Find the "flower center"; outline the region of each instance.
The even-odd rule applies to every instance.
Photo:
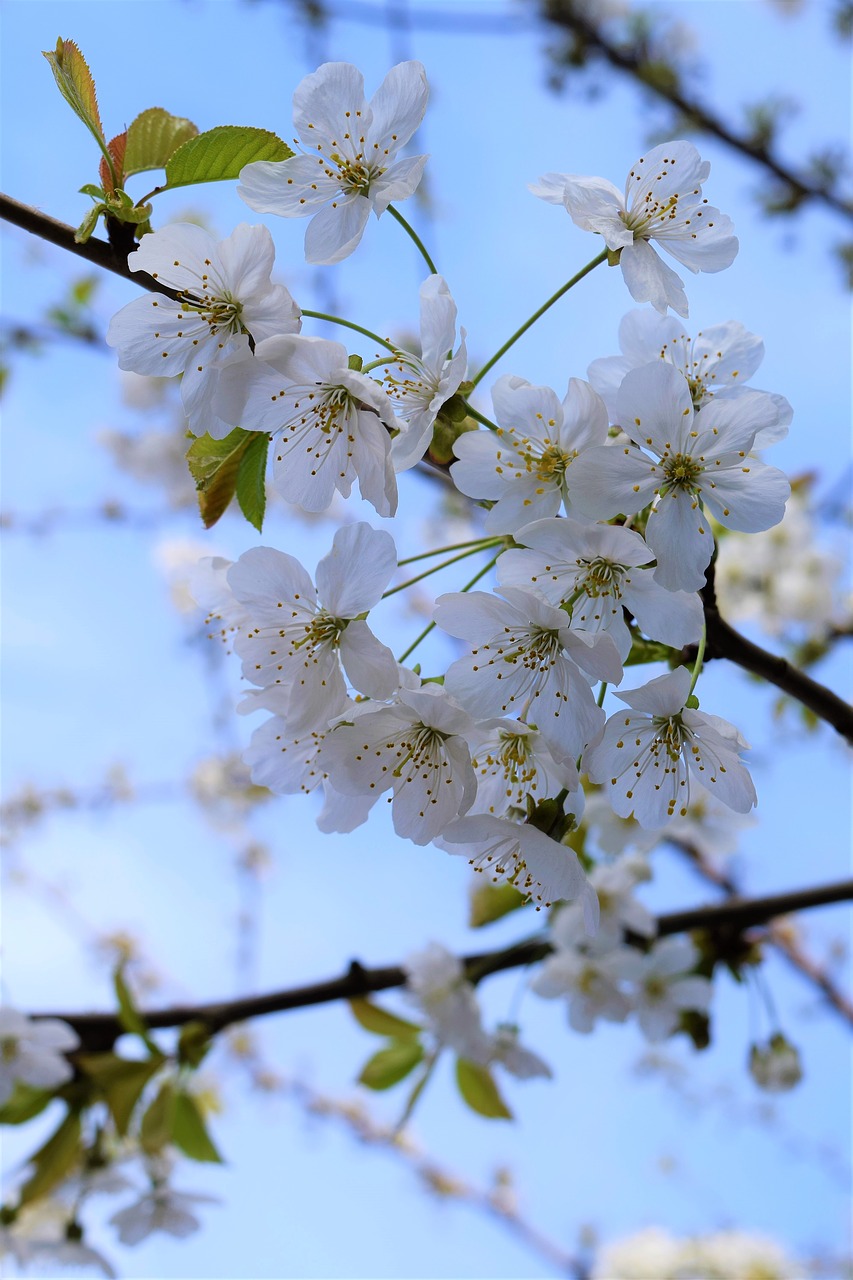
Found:
[[[338,647],[340,643],[340,638],[348,624],[348,620],[336,618],[325,611],[321,609],[310,622],[305,624],[303,634],[291,641],[291,652],[296,652],[306,647],[311,654],[324,647]]]
[[[358,153],[352,160],[337,153],[332,153],[329,158],[337,167],[337,173],[327,170],[328,176],[336,178],[345,192],[361,195],[367,195],[372,182],[379,178],[384,171],[380,166],[365,163],[362,153]]]
[[[605,595],[621,599],[621,590],[625,567],[600,557],[593,560],[581,560],[577,562],[587,571],[578,582],[578,586],[588,597],[595,598]]]
[[[18,1040],[15,1036],[0,1037],[0,1059],[4,1062],[10,1062],[14,1060],[18,1052]]]
[[[657,755],[662,748],[672,761],[678,761],[681,756],[685,735],[680,715],[669,717],[657,716],[653,718],[652,723],[656,730],[656,738],[650,749],[652,755]]]
[[[697,488],[697,482],[702,474],[703,468],[701,462],[695,459],[688,454],[678,453],[662,458],[666,486],[696,492]]]
[[[554,484],[562,484],[568,469],[577,454],[573,452],[565,452],[557,445],[549,445],[543,451],[539,457],[533,460],[537,476],[540,480]]]
[[[633,231],[635,240],[640,239],[647,240],[660,232],[668,223],[677,219],[679,195],[675,193],[663,202],[657,200],[651,190],[647,191],[639,208],[628,211],[620,211],[620,216],[629,230]]]

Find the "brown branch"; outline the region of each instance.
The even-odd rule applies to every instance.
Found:
[[[853,1001],[836,983],[828,972],[807,951],[783,922],[771,920],[763,936],[772,947],[783,956],[790,966],[815,987],[830,1006],[853,1028]],[[731,898],[739,899],[741,895],[739,887],[732,877],[709,861],[694,845],[678,840],[671,840],[670,844],[687,857],[694,869],[707,880],[720,888]]]
[[[853,707],[832,691],[786,660],[758,646],[735,630],[720,614],[715,591],[715,566],[713,561],[706,574],[706,584],[701,593],[707,630],[706,659],[724,658],[768,682],[795,699],[831,726],[849,742],[853,744]],[[695,659],[696,646],[689,646],[682,654],[682,660],[688,663]]]
[[[246,1019],[365,996],[405,985],[406,975],[401,965],[367,968],[354,960],[346,973],[318,983],[222,1002],[175,1006],[141,1013],[150,1029],[178,1027],[193,1021],[201,1021],[214,1033]],[[758,898],[738,900],[661,915],[657,921],[658,937],[699,929],[731,935],[732,931],[767,922],[776,916],[829,904],[853,900],[853,879],[827,885]],[[492,974],[537,963],[551,952],[550,944],[545,941],[528,941],[503,949],[472,954],[462,958],[469,979],[475,983]],[[61,1018],[76,1030],[87,1050],[109,1050],[123,1031],[116,1014],[38,1013],[38,1018]]]
[[[695,98],[689,98],[673,83],[663,83],[655,74],[655,66],[636,51],[635,47],[622,44],[610,38],[587,12],[581,12],[575,0],[541,0],[541,13],[544,20],[561,29],[572,32],[613,67],[629,75],[691,120],[699,130],[712,136],[744,157],[763,167],[787,188],[795,201],[816,200],[848,219],[853,219],[853,205],[828,186],[813,184],[806,176],[791,169],[780,161],[767,147],[736,131]]]

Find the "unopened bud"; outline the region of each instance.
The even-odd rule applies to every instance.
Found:
[[[803,1072],[799,1051],[782,1033],[775,1033],[765,1045],[753,1044],[750,1049],[749,1060],[749,1072],[758,1086],[765,1091],[773,1093],[785,1092],[795,1087],[802,1080]]]

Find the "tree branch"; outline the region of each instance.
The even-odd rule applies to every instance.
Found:
[[[200,1020],[214,1033],[246,1019],[358,997],[403,986],[407,980],[403,967],[395,965],[367,969],[354,960],[346,973],[321,982],[223,1002],[177,1006],[141,1012],[151,1030],[177,1027]],[[658,937],[699,929],[730,934],[793,911],[853,900],[853,879],[832,884],[758,898],[738,900],[660,915],[657,921]],[[552,951],[547,941],[527,941],[502,949],[471,954],[462,958],[469,980],[476,982],[489,975],[539,962]],[[76,1030],[86,1050],[108,1050],[124,1031],[115,1014],[53,1013],[33,1014],[37,1018],[61,1018]]]
[[[756,645],[738,632],[720,615],[715,592],[715,569],[713,561],[706,574],[706,584],[701,593],[705,613],[707,636],[705,659],[725,658],[778,688],[798,701],[831,726],[849,742],[853,744],[853,708],[836,694],[784,659]],[[689,664],[691,655],[695,658],[696,646],[689,646],[682,656]]]
[[[737,132],[696,99],[687,97],[672,79],[662,80],[654,63],[637,52],[635,46],[622,44],[608,37],[587,11],[581,11],[575,0],[540,0],[543,20],[563,30],[570,31],[613,67],[628,74],[691,120],[699,130],[712,136],[746,158],[763,167],[789,190],[795,203],[805,200],[816,200],[848,219],[853,220],[853,205],[830,187],[810,182],[806,176],[787,167],[767,147]]]

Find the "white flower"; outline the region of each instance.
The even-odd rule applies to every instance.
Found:
[[[393,515],[397,505],[396,479],[391,461],[391,434],[399,428],[387,397],[374,380],[349,368],[347,353],[342,344],[317,337],[286,336],[270,338],[257,344],[255,361],[224,369],[218,384],[218,408],[225,422],[268,433],[273,440],[272,461],[274,487],[284,498],[311,513],[327,510],[337,490],[347,498],[357,477],[363,497],[383,516]]]
[[[361,523],[344,527],[336,533],[330,553],[319,562],[316,573],[317,589],[307,572],[295,557],[271,548],[255,547],[244,553],[227,571],[228,586],[248,619],[235,638],[234,648],[243,661],[243,676],[262,687],[281,685],[288,693],[286,707],[281,713],[294,736],[322,728],[348,705],[344,672],[356,690],[379,700],[390,696],[398,684],[397,664],[390,650],[376,639],[362,615],[377,604],[396,567],[396,550],[391,535]]]
[[[257,342],[277,334],[298,333],[301,313],[286,288],[270,282],[275,253],[271,236],[266,227],[240,224],[226,240],[218,242],[198,225],[177,223],[143,237],[138,249],[127,257],[130,271],[143,271],[180,295],[178,301],[161,294],[147,294],[126,305],[110,322],[106,342],[119,349],[119,368],[151,375],[183,375],[181,391],[184,408],[194,434],[203,434],[218,417],[216,402],[216,371],[232,360],[251,359],[250,338]]]
[[[354,65],[340,62],[326,63],[302,80],[293,94],[294,125],[307,151],[280,162],[255,162],[242,169],[237,192],[253,210],[288,217],[312,216],[305,235],[305,256],[310,263],[337,263],[352,253],[361,240],[371,207],[378,218],[391,202],[405,199],[418,188],[427,156],[396,160],[397,153],[409,141],[424,117],[428,96],[426,75],[421,62],[410,61],[397,64],[387,75],[369,104],[365,100],[363,76]]]
[[[604,713],[597,707],[588,683],[577,663],[593,677],[617,684],[621,678],[621,665],[610,637],[571,631],[565,614],[529,592],[506,587],[504,600],[484,592],[448,593],[436,601],[435,621],[442,629],[475,645],[471,653],[453,663],[445,676],[446,689],[477,719],[510,714],[535,725],[558,759],[577,757],[599,732]]]
[[[4,1005],[0,1010],[0,1105],[5,1104],[13,1093],[16,1083],[20,1082],[37,1089],[52,1090],[72,1078],[73,1070],[64,1055],[80,1046],[79,1037],[72,1027],[58,1019],[31,1019],[19,1011]]]
[[[582,510],[588,516],[605,519],[618,513],[634,514],[656,499],[647,523],[646,540],[657,556],[656,580],[669,590],[698,591],[703,585],[715,542],[703,507],[725,527],[751,533],[766,529],[781,521],[791,488],[783,473],[749,456],[757,433],[777,418],[772,399],[758,392],[746,392],[736,399],[715,399],[695,413],[687,383],[675,367],[659,361],[627,373],[617,397],[618,421],[634,445],[591,448],[576,463],[576,487],[583,493]]]
[[[783,1034],[778,1032],[771,1036],[766,1044],[751,1044],[748,1063],[749,1072],[756,1084],[763,1090],[770,1093],[786,1092],[795,1087],[804,1077],[799,1051]]]
[[[702,186],[710,173],[710,162],[702,161],[696,148],[687,141],[672,141],[656,147],[636,162],[626,180],[624,195],[607,179],[550,173],[530,190],[550,203],[563,204],[577,226],[602,235],[609,251],[620,251],[620,265],[628,289],[636,302],[651,302],[660,313],[671,307],[684,317],[689,313],[681,278],[659,258],[649,242],[654,239],[674,258],[693,272],[718,272],[731,264],[739,249],[731,220],[709,204],[702,194]]]
[[[486,1065],[493,1054],[493,1043],[482,1027],[480,1010],[473,985],[467,981],[461,960],[440,944],[431,942],[424,950],[410,954],[403,962],[408,995],[429,1020],[433,1031],[440,1044],[448,1046],[464,1059]]]
[[[399,472],[415,465],[429,447],[436,418],[441,407],[456,393],[467,371],[467,354],[464,329],[460,330],[460,343],[455,353],[457,309],[446,283],[440,275],[431,275],[420,287],[420,357],[404,351],[397,351],[394,360],[384,369],[384,382],[397,415],[406,425],[392,443],[392,454],[395,470]]]
[[[633,1004],[641,1029],[648,1040],[654,1043],[664,1040],[676,1030],[682,1011],[707,1012],[713,993],[713,984],[706,978],[692,973],[699,959],[699,951],[688,938],[670,937],[656,942],[648,953],[642,957],[642,964],[633,998]]]
[[[458,814],[468,812],[476,793],[476,780],[464,735],[472,728],[470,717],[436,685],[426,685],[421,689],[401,689],[391,705],[359,714],[354,723],[342,725],[327,737],[322,760],[334,788],[345,795],[368,796],[373,800],[390,787],[394,831],[418,844],[429,844]]]
[[[209,1195],[176,1191],[166,1184],[156,1185],[134,1204],[114,1214],[108,1221],[118,1229],[119,1240],[124,1244],[132,1246],[138,1244],[155,1232],[162,1232],[182,1239],[199,1229],[201,1223],[192,1210],[198,1204],[219,1202],[217,1198]]]
[[[703,329],[692,338],[684,332],[681,320],[643,308],[629,312],[620,322],[619,337],[623,355],[597,359],[588,368],[589,381],[615,416],[616,395],[624,377],[629,371],[659,359],[673,365],[687,380],[694,406],[697,410],[714,398],[737,398],[764,357],[764,345],[761,339],[733,321]],[[777,422],[762,429],[755,441],[754,448],[762,448],[783,438],[794,413],[789,403],[782,395],[760,392],[770,396],[777,410]]]
[[[499,431],[466,432],[453,444],[458,461],[451,466],[451,475],[458,489],[468,496],[495,501],[483,524],[488,533],[512,533],[532,519],[556,515],[562,503],[571,511],[575,493],[573,465],[581,451],[604,444],[608,431],[607,407],[586,381],[572,378],[562,403],[550,387],[533,385],[523,378],[507,375],[498,379],[491,392]]]
[[[584,1034],[591,1032],[599,1018],[614,1022],[624,1022],[631,1010],[631,1003],[622,985],[626,979],[634,978],[640,970],[640,955],[632,948],[618,946],[601,954],[586,954],[575,948],[559,948],[545,960],[540,971],[531,983],[531,990],[544,998],[567,998],[569,1022],[573,1029]]]
[[[555,795],[562,789],[578,793],[580,785],[576,767],[571,758],[559,762],[552,754],[541,734],[530,726],[513,719],[482,720],[468,737],[478,784],[476,810],[502,818],[511,810],[525,811],[528,796],[535,802]]]
[[[460,818],[445,827],[439,845],[452,854],[466,856],[476,871],[485,873],[495,882],[503,880],[540,905],[550,906],[554,901],[578,899],[582,902],[587,932],[592,935],[597,927],[598,913],[597,901],[574,851],[530,825],[516,823],[484,814],[476,814]]]
[[[654,937],[657,928],[655,918],[633,893],[638,882],[652,878],[648,866],[642,858],[626,857],[613,864],[596,866],[590,873],[589,880],[599,902],[599,924],[594,943],[590,943],[586,935],[585,924],[579,902],[572,902],[561,908],[551,922],[551,936],[555,946],[561,949],[570,949],[583,944],[598,954],[614,949],[623,943],[625,931],[644,937]]]
[[[757,801],[751,777],[739,759],[739,752],[748,746],[735,727],[725,720],[685,707],[692,673],[683,666],[636,689],[616,694],[633,710],[616,712],[607,722],[601,740],[585,754],[584,765],[592,782],[606,784],[613,809],[622,818],[632,814],[643,827],[658,827],[676,813],[685,814],[690,800],[690,776],[697,777],[708,791],[738,813],[746,813]]]
[[[533,550],[511,549],[500,556],[496,568],[499,585],[531,588],[553,605],[564,608],[574,627],[593,632],[607,632],[613,640],[623,663],[631,650],[632,637],[624,618],[623,607],[628,609],[645,635],[679,649],[699,639],[704,615],[698,595],[668,591],[655,581],[651,570],[638,567],[652,561],[654,554],[636,532],[616,526],[585,525],[568,518],[538,520],[516,532],[514,540]]]

